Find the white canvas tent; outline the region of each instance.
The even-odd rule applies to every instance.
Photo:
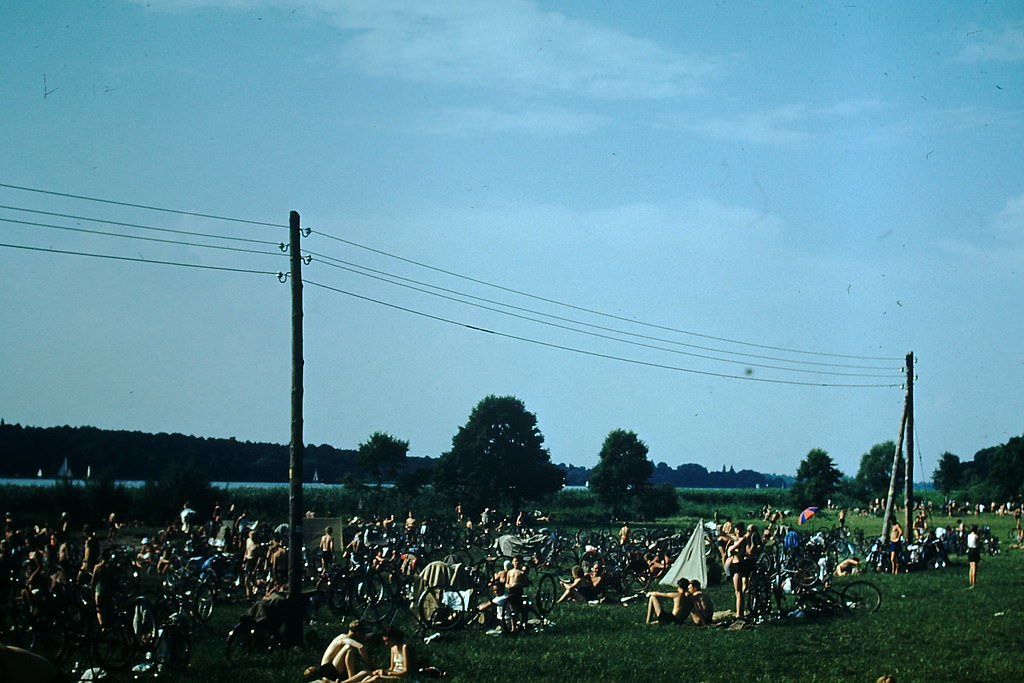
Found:
[[[706,538],[703,520],[699,520],[695,530],[682,550],[664,576],[660,579],[659,583],[674,586],[680,579],[699,580],[702,587],[707,587],[707,564],[705,554]]]

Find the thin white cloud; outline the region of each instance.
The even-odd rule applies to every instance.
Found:
[[[1004,207],[994,218],[991,224],[991,231],[995,239],[1024,247],[1024,194],[1009,199]]]
[[[371,76],[393,78],[429,85],[473,87],[527,94],[565,94],[611,100],[654,100],[700,92],[719,67],[713,59],[684,54],[653,41],[542,9],[535,0],[504,0],[500,2],[468,2],[453,0],[386,0],[342,2],[338,0],[265,0],[247,5],[239,0],[148,0],[146,4],[165,9],[191,9],[204,6],[236,10],[247,8],[294,10],[330,22],[344,31],[339,37],[344,64]]]
[[[467,137],[497,134],[519,134],[537,136],[583,135],[591,133],[609,124],[608,118],[595,114],[577,112],[555,107],[528,108],[517,111],[502,110],[488,106],[451,108],[439,111],[434,119],[425,126],[426,133]]]
[[[665,120],[664,126],[683,129],[713,138],[751,143],[787,146],[811,141],[823,136],[833,136],[839,131],[848,131],[851,126],[870,126],[877,131],[877,121],[873,120],[885,109],[884,105],[876,101],[852,100],[822,107],[812,107],[801,103],[789,104],[762,111],[743,113],[728,117],[717,116],[686,119],[678,116]]]
[[[976,234],[975,239],[948,239],[940,242],[939,246],[943,251],[960,258],[1016,269],[1024,266],[1024,194],[1007,199],[1005,206]]]
[[[993,62],[1019,62],[1024,61],[1024,24],[1018,24],[996,31],[979,30],[969,31],[966,38],[967,43],[957,56],[957,60],[970,63]]]

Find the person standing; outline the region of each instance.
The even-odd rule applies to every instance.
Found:
[[[319,558],[322,572],[326,572],[328,568],[334,564],[335,558],[335,547],[333,535],[333,527],[327,526],[319,542]]]
[[[890,561],[893,574],[898,574],[901,567],[902,541],[903,537],[903,530],[899,522],[893,519],[889,535],[889,539]]]
[[[967,556],[969,563],[969,586],[972,590],[976,584],[977,569],[980,558],[980,540],[977,525],[972,525],[966,539],[967,547]]]

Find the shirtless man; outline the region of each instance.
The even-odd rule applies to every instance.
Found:
[[[527,573],[527,569],[523,564],[522,559],[518,556],[512,557],[512,567],[507,571],[506,578],[506,587],[508,595],[508,600],[511,608],[517,612],[521,613],[525,600],[525,587],[529,585],[530,581]]]
[[[680,579],[677,583],[677,590],[673,592],[658,592],[652,591],[647,593],[649,599],[645,624],[651,624],[652,620],[657,623],[674,623],[683,624],[691,612],[691,599],[689,593],[689,582],[685,579]],[[666,613],[659,601],[663,598],[673,599],[671,613]]]
[[[898,574],[901,567],[901,559],[903,530],[899,522],[894,519],[889,534],[889,545],[891,569],[893,574]]]
[[[306,680],[326,679],[332,681],[337,680],[341,683],[353,683],[367,677],[370,673],[369,658],[363,642],[367,636],[361,621],[355,620],[350,623],[346,634],[337,636],[326,648],[319,667],[309,667],[303,672]]]
[[[690,616],[694,624],[699,626],[711,624],[713,618],[714,610],[713,604],[710,598],[702,591],[700,582],[695,579],[689,582],[687,592],[690,602]]]
[[[327,526],[319,542],[319,554],[322,571],[326,571],[334,562],[335,556],[335,547],[333,535],[333,527]]]

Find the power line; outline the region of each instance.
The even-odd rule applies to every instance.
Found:
[[[307,254],[324,260],[325,264],[368,277],[373,277],[361,271],[381,276],[373,278],[401,286],[405,285],[385,279],[389,278],[486,303],[500,306],[513,310],[525,312],[544,317],[626,336],[728,355],[820,367],[832,367],[849,369],[893,371],[885,367],[796,360],[717,348],[693,344],[616,329],[514,305],[470,294],[371,268],[319,253],[303,250]]]
[[[329,239],[383,256],[450,276],[528,298],[590,314],[642,326],[710,340],[734,344],[748,347],[794,354],[873,361],[898,361],[903,359],[898,357],[868,356],[809,351],[749,342],[718,336],[704,334],[649,322],[637,321],[621,316],[571,304],[500,285],[427,264],[348,240],[317,230],[312,230],[316,234],[322,235]]]
[[[884,377],[892,375],[861,373],[853,373],[813,369],[784,367],[753,362],[722,358],[664,347],[580,329],[503,310],[490,306],[461,299],[400,282],[395,282],[384,277],[361,272],[345,266],[330,263],[326,264],[356,274],[444,299],[509,316],[515,318],[577,333],[649,349],[720,362],[788,372],[853,377]],[[630,334],[616,330],[609,330],[622,334]],[[502,306],[506,305],[499,302],[490,302]],[[587,324],[576,321],[569,321],[578,324]],[[670,343],[676,343],[669,340],[661,340]]]
[[[639,321],[541,296],[461,274],[338,237],[325,232],[316,231],[321,235],[338,242],[419,267],[505,292],[585,313],[644,327],[730,344],[791,354],[866,361],[895,361],[900,359],[895,357],[867,356],[810,351],[749,342],[701,333],[643,321]],[[513,310],[519,310],[552,319],[632,337],[723,354],[785,363],[867,370],[886,370],[880,367],[806,361],[752,354],[662,339],[592,324],[457,292],[444,288],[342,261],[328,256],[320,255],[324,259],[334,260],[369,272],[373,272],[440,291],[444,291]],[[125,207],[219,220],[281,228],[287,227],[280,224],[156,206],[106,199],[4,183],[0,183],[0,188],[29,192]],[[151,230],[159,230],[219,239],[244,239],[186,231],[176,231],[166,228],[98,219],[16,207],[0,206],[9,210],[22,211]],[[113,234],[79,228],[74,228],[6,219],[0,219],[16,223],[137,239],[147,239],[142,237]],[[200,247],[217,248],[239,251],[252,251],[208,245],[151,239],[156,241]],[[780,368],[775,366],[759,365],[763,367],[798,372],[809,372],[795,368]],[[829,371],[823,374],[859,376],[875,376],[849,373],[838,373]],[[697,357],[709,358],[698,354],[673,351]],[[720,358],[710,358],[722,362],[739,362]],[[590,334],[582,330],[567,328],[579,333]],[[525,318],[534,322],[549,324],[538,320]],[[624,343],[636,343],[620,339],[615,340]],[[368,277],[365,272],[351,271]],[[463,305],[476,305],[462,300]],[[510,315],[508,311],[495,311]],[[392,281],[385,280],[393,284],[402,284]],[[283,250],[284,244],[277,244]],[[435,292],[425,292],[438,296]]]
[[[583,355],[639,365],[652,368],[663,369],[705,376],[777,384],[830,388],[899,388],[900,384],[846,384],[806,382],[757,377],[746,375],[733,375],[692,369],[611,355],[501,332],[453,320],[410,308],[390,303],[306,279],[305,283],[316,287],[436,321],[517,341],[529,343],[543,347],[567,351]]]
[[[0,183],[0,188],[3,188],[93,202],[119,206],[189,216],[240,223],[287,229],[288,226],[279,223],[275,223],[223,216],[198,212],[167,208],[141,204],[99,198],[27,187],[3,183]]]
[[[275,276],[282,278],[282,273],[278,272],[266,271],[199,264],[167,261],[151,259],[110,255],[66,250],[0,243],[0,247],[50,253],[81,256],[104,259],[173,266],[211,270]]]
[[[129,235],[89,229],[26,221],[4,218],[0,218],[0,222],[4,222],[53,229],[127,239],[137,240],[182,246],[187,246],[255,254],[280,256],[280,253],[271,252],[220,245],[214,245],[157,238],[138,235]]]
[[[0,209],[10,210],[90,222],[100,223],[153,231],[226,240],[247,243],[282,246],[282,242],[255,239],[221,235],[146,225],[88,217],[20,207],[0,205]]]

